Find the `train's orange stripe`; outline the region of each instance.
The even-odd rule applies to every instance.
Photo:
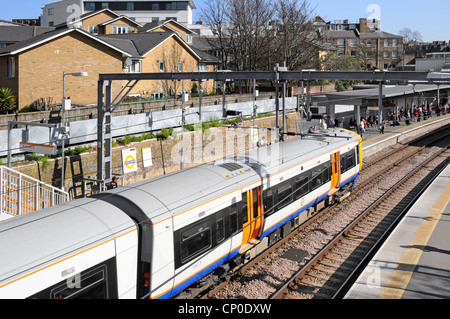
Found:
[[[98,247],[103,245],[109,242],[126,235],[133,232],[137,230],[137,228],[134,229],[116,237],[110,239],[106,241],[89,248],[73,255],[65,258],[47,266],[30,273],[14,280],[8,283],[1,285],[0,288],[2,288],[13,283],[44,270],[62,262],[75,257],[81,254]]]

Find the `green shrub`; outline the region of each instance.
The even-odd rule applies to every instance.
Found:
[[[9,114],[9,112],[12,112],[15,107],[16,102],[16,98],[13,94],[11,89],[7,88],[0,88],[0,113],[3,114]]]

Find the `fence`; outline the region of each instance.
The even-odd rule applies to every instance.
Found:
[[[6,214],[12,216],[24,215],[29,213],[66,202],[68,199],[68,193],[23,174],[7,167],[1,165],[0,170],[0,205],[1,209],[0,214]]]

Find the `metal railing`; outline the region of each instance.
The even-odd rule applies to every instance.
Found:
[[[68,201],[69,197],[68,193],[23,174],[7,167],[1,165],[0,170],[0,214],[6,214],[12,216],[17,216],[26,214],[49,207],[63,203]]]

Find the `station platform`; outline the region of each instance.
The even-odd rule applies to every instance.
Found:
[[[392,233],[389,238],[373,258],[347,294],[344,299],[445,299],[450,298],[450,164],[441,173],[414,205]]]
[[[442,126],[450,124],[450,114],[430,117],[426,120],[422,120],[419,122],[412,122],[407,126],[404,120],[399,122],[400,126],[390,126],[389,121],[386,121],[384,132],[382,135],[377,127],[368,127],[365,133],[363,133],[363,157],[369,156],[382,150],[387,147],[391,146],[428,133]]]

